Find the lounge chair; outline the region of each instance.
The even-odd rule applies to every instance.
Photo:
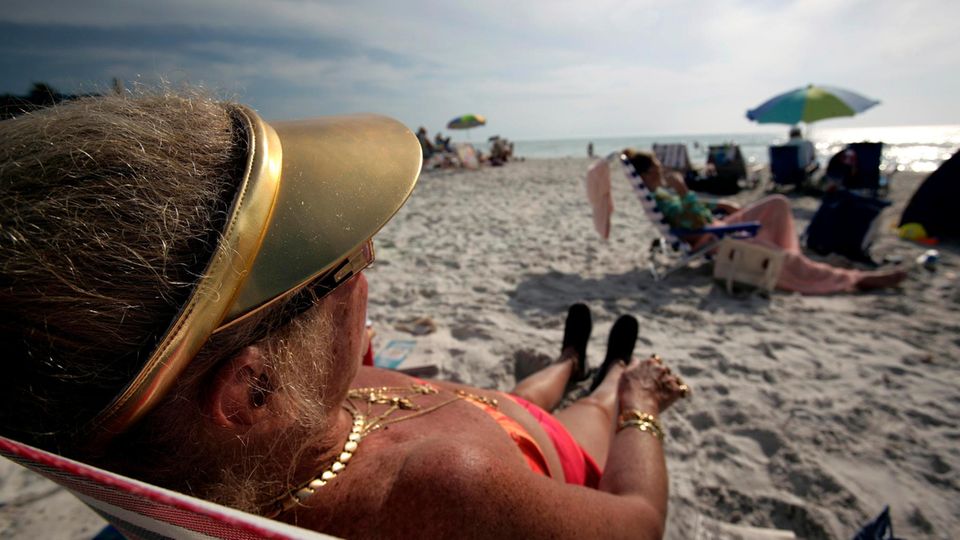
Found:
[[[845,181],[843,187],[848,190],[869,192],[873,197],[883,196],[888,192],[891,177],[896,168],[889,168],[881,173],[883,142],[859,142],[849,144],[848,148],[853,150],[857,159],[857,171],[855,175]]]
[[[789,185],[799,188],[805,184],[819,167],[818,162],[812,161],[806,168],[799,166],[799,156],[800,148],[795,145],[769,146],[769,155],[771,175],[773,181],[776,186]]]
[[[686,145],[681,143],[669,143],[667,144],[655,143],[652,148],[654,153],[663,166],[668,169],[679,173],[685,178],[693,177],[695,178],[699,175],[691,163]]]
[[[758,221],[726,226],[710,227],[694,230],[671,228],[662,214],[656,207],[653,194],[647,188],[633,165],[625,154],[619,154],[620,161],[623,166],[625,174],[651,222],[656,226],[660,236],[652,243],[649,256],[649,268],[655,280],[662,280],[674,271],[702,258],[709,256],[724,236],[747,237],[755,236],[761,225]],[[713,234],[713,239],[694,251],[686,239],[704,234]]]
[[[727,144],[725,145],[712,145],[708,147],[707,171],[705,176],[694,178],[687,178],[686,182],[689,188],[695,191],[717,195],[732,195],[738,193],[741,189],[755,187],[759,176],[750,172],[747,167],[741,151],[738,145]]]
[[[135,480],[26,445],[0,436],[0,454],[64,487],[106,520],[128,539],[155,539],[159,538],[200,539],[220,538],[231,539],[328,539],[332,537],[225,507]]]

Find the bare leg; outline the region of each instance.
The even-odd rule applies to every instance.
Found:
[[[617,391],[621,374],[624,368],[622,364],[616,363],[610,367],[602,383],[589,395],[553,414],[567,429],[574,438],[599,465],[602,470],[606,464],[607,455],[615,433],[615,424],[619,408]]]
[[[576,352],[569,346],[561,354],[560,360],[534,373],[521,381],[517,385],[510,393],[537,405],[547,411],[552,411],[559,403],[563,397],[568,382],[576,367],[578,361]]]
[[[802,252],[793,218],[791,205],[788,199],[781,195],[773,195],[764,198],[720,220],[719,223],[730,224],[753,221],[759,221],[762,225],[756,236],[757,241],[778,247],[789,252],[798,253]]]

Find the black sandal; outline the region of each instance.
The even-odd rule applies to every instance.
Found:
[[[577,363],[575,371],[571,374],[571,381],[578,382],[585,379],[587,373],[586,350],[592,329],[592,320],[589,308],[583,302],[571,305],[566,319],[561,353],[561,357],[568,348],[573,348],[577,356]]]
[[[638,335],[639,324],[636,318],[630,315],[623,315],[614,323],[609,336],[606,356],[600,368],[595,374],[589,391],[593,392],[602,382],[613,364],[620,360],[627,363],[631,360]]]

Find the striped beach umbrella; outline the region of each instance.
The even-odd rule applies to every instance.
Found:
[[[748,110],[746,114],[747,118],[758,123],[796,124],[800,122],[810,123],[828,118],[852,116],[877,105],[879,101],[868,98],[851,91],[831,86],[811,85],[789,91],[771,98],[756,108]]]
[[[468,129],[486,124],[485,116],[472,114],[467,114],[455,118],[446,124],[448,129]]]

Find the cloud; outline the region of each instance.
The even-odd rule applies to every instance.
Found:
[[[960,112],[952,105],[960,87],[952,21],[960,14],[960,4],[944,1],[909,3],[889,0],[723,1],[626,2],[619,0],[518,2],[509,0],[463,3],[436,1],[394,2],[383,0],[345,3],[292,0],[211,0],[101,1],[77,10],[73,2],[9,0],[0,19],[0,66],[4,91],[23,92],[32,80],[47,80],[64,88],[117,77],[149,81],[159,77],[204,83],[259,107],[270,118],[367,110],[390,114],[411,125],[425,124],[434,131],[453,116],[467,112],[485,113],[496,131],[512,137],[557,137],[638,133],[719,132],[758,129],[743,118],[744,111],[776,93],[811,82],[851,87],[884,102],[862,118],[837,122],[914,123],[960,122]]]

